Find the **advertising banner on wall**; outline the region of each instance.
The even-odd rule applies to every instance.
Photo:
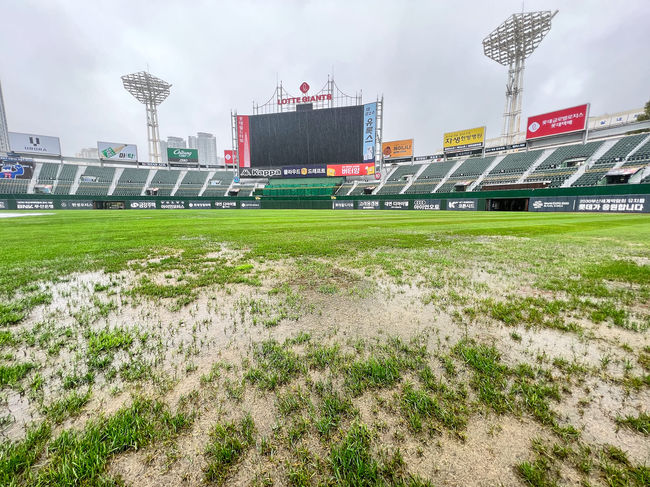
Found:
[[[33,172],[33,164],[30,162],[17,162],[13,159],[0,158],[0,179],[31,179]]]
[[[385,159],[401,158],[405,158],[410,159],[413,155],[413,145],[414,139],[404,139],[406,140],[401,140],[385,142],[382,143],[382,153]]]
[[[193,209],[210,209],[213,207],[212,206],[211,202],[207,201],[190,201],[188,204],[188,208]]]
[[[236,209],[237,207],[237,202],[235,201],[215,201],[214,204],[214,208],[217,209]]]
[[[481,127],[450,132],[444,134],[443,143],[443,149],[445,153],[451,152],[462,151],[472,149],[480,149],[484,147],[485,133],[485,126]]]
[[[393,210],[408,210],[409,208],[409,203],[411,203],[407,200],[400,200],[396,201],[384,201],[383,207],[384,209]]]
[[[185,201],[177,200],[162,200],[164,201],[160,201],[160,208],[163,209],[186,209],[186,205]]]
[[[332,209],[337,210],[349,210],[354,209],[354,201],[333,201],[332,204]]]
[[[9,132],[9,137],[10,147],[12,151],[23,154],[36,154],[61,156],[60,140],[58,137],[54,137],[42,135],[22,133]]]
[[[113,143],[97,141],[97,146],[100,160],[107,160],[122,161],[137,162],[138,158],[137,151],[137,146],[133,144]]]
[[[0,200],[0,210],[5,210],[9,209],[8,200]]]
[[[94,209],[93,201],[89,200],[64,200],[60,202],[61,209],[71,209],[75,210],[88,209]]]
[[[314,166],[282,166],[282,177],[292,178],[309,177],[327,177],[327,165],[316,165]]]
[[[130,201],[129,204],[129,208],[132,209],[156,209],[156,202],[154,201]]]
[[[643,213],[650,212],[650,196],[646,195],[618,195],[615,196],[577,197],[575,211],[582,212],[626,213]]]
[[[527,130],[526,139],[528,140],[581,131],[585,130],[588,119],[589,104],[585,104],[574,107],[568,108],[544,114],[529,117],[527,121]]]
[[[167,148],[167,154],[169,162],[179,162],[198,163],[198,149],[174,148]]]
[[[232,150],[224,150],[224,158],[226,166],[231,166],[235,164],[235,151],[231,149]]]
[[[477,210],[478,206],[478,199],[461,199],[457,200],[447,200],[447,210],[456,211],[472,211]]]
[[[419,199],[413,201],[413,210],[441,210],[441,199]]]
[[[377,110],[377,102],[364,104],[364,121],[363,132],[364,136],[363,145],[363,161],[366,163],[375,161],[376,124]]]
[[[535,212],[561,212],[565,211],[568,212],[573,211],[576,202],[576,198],[571,196],[565,197],[531,197],[529,200],[528,210]]]
[[[240,209],[261,209],[261,202],[259,201],[241,201],[240,204]]]
[[[238,145],[239,163],[239,167],[244,167],[249,168],[251,164],[250,151],[250,133],[249,116],[237,115],[237,129]]]
[[[54,209],[54,202],[50,200],[16,200],[16,210],[39,210]]]
[[[375,172],[375,165],[374,161],[369,163],[353,164],[345,164],[327,165],[327,176],[331,177],[336,176],[360,176],[373,175]]]
[[[361,200],[357,201],[357,209],[362,210],[377,210],[380,208],[380,204],[379,200]]]

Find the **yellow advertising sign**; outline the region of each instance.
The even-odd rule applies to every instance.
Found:
[[[443,147],[445,152],[452,151],[475,148],[480,148],[484,146],[485,127],[476,127],[478,128],[469,129],[446,133],[444,134]]]
[[[385,158],[409,157],[413,157],[413,139],[405,139],[407,140],[402,140],[386,142],[382,142],[382,152]]]

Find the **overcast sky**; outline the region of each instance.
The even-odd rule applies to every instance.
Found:
[[[252,101],[263,102],[272,95],[278,76],[295,96],[302,81],[320,88],[331,72],[342,91],[362,91],[365,103],[383,94],[385,101],[384,140],[415,137],[415,155],[431,154],[442,145],[443,132],[486,125],[488,138],[500,135],[507,69],[482,55],[482,39],[510,15],[522,10],[522,1],[394,1],[188,1],[0,0],[0,74],[10,131],[60,136],[64,155],[74,155],[81,147],[96,147],[96,140],[137,143],[142,158],[147,152],[145,109],[122,86],[120,75],[146,70],[172,84],[170,97],[159,107],[160,138],[207,132],[216,134],[219,153],[230,144],[230,110],[250,114]],[[590,101],[591,116],[641,107],[650,99],[650,0],[592,0],[588,1],[526,0],[525,11],[558,9],[551,31],[527,62],[524,78],[523,117]]]

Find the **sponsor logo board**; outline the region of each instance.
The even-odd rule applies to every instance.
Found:
[[[327,177],[327,165],[315,165],[313,166],[282,166],[282,177],[296,178],[305,177]]]
[[[54,209],[54,202],[50,200],[17,200],[16,203],[16,210],[39,210]]]
[[[472,211],[477,209],[477,205],[478,201],[477,199],[459,199],[457,200],[447,200],[447,210],[456,211]]]
[[[568,212],[573,211],[576,199],[575,197],[534,197],[529,199],[529,211],[540,212],[561,212],[565,211]]]
[[[362,210],[377,210],[380,208],[380,204],[379,200],[361,200],[357,201],[357,209]]]
[[[580,212],[628,213],[641,213],[650,212],[650,196],[646,195],[625,195],[623,196],[607,196],[585,197],[577,197],[575,211]]]
[[[1,165],[0,174],[0,179],[31,179],[33,172],[33,167],[31,163],[27,163],[15,162],[10,159],[0,158]]]
[[[226,166],[231,166],[235,164],[235,151],[231,149],[232,150],[224,150],[224,158]]]
[[[60,140],[58,137],[54,137],[42,135],[22,133],[9,132],[9,141],[11,150],[18,153],[52,155],[61,155]]]
[[[526,138],[527,140],[580,131],[585,130],[588,117],[589,105],[585,104],[574,107],[567,108],[544,114],[529,117],[527,121],[527,131]]]
[[[93,201],[88,200],[64,200],[60,202],[61,209],[81,210],[79,209],[94,209]]]
[[[111,160],[135,162],[138,160],[137,147],[135,144],[112,143],[98,141],[97,144],[98,148],[99,158],[103,160]]]
[[[186,208],[185,201],[177,200],[165,200],[160,202],[160,208],[163,209],[184,209]]]
[[[211,202],[207,201],[190,201],[188,204],[188,208],[193,209],[210,209],[213,207],[212,206]]]
[[[244,168],[239,168],[239,178],[251,178],[268,177],[272,177],[281,176],[282,172],[281,168],[252,168],[248,167]]]
[[[482,148],[484,144],[485,134],[485,127],[478,127],[476,128],[468,129],[445,133],[443,140],[443,149],[445,153],[450,152],[454,152],[464,150]]]
[[[383,206],[384,209],[393,210],[408,210],[409,208],[409,203],[411,203],[407,200],[400,200],[396,201],[384,201]]]
[[[377,102],[364,104],[364,121],[363,132],[364,136],[363,145],[363,159],[364,163],[373,162],[374,164],[375,158],[376,125],[377,111]]]
[[[198,163],[198,149],[173,148],[169,147],[171,148],[167,148],[167,154],[169,162],[189,162]]]
[[[9,209],[8,201],[6,200],[0,200],[0,210],[5,210]]]
[[[261,209],[261,202],[259,201],[241,201],[240,204],[240,209]]]
[[[375,172],[375,166],[374,161],[370,163],[352,164],[345,164],[327,165],[327,176],[331,177],[336,176],[358,176],[373,175]]]
[[[154,201],[130,201],[129,204],[129,208],[132,209],[156,209],[156,202]]]
[[[249,116],[237,115],[237,131],[238,145],[237,149],[239,158],[239,168],[250,168],[250,135]]]
[[[217,209],[236,209],[237,207],[237,202],[235,201],[215,201],[214,204],[214,208]]]
[[[409,161],[413,155],[413,143],[414,139],[403,139],[405,140],[391,141],[382,143],[382,153],[385,159],[402,158],[407,158]]]
[[[441,199],[419,199],[413,201],[413,210],[441,210]]]
[[[354,201],[333,201],[332,204],[332,209],[337,210],[349,210],[354,209]]]

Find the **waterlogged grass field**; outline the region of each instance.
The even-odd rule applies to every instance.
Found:
[[[5,254],[0,263],[0,486],[108,485],[278,485],[423,486],[516,485],[648,486],[650,479],[650,216],[638,215],[525,214],[519,213],[204,210],[200,211],[57,212],[0,220],[0,243]]]

